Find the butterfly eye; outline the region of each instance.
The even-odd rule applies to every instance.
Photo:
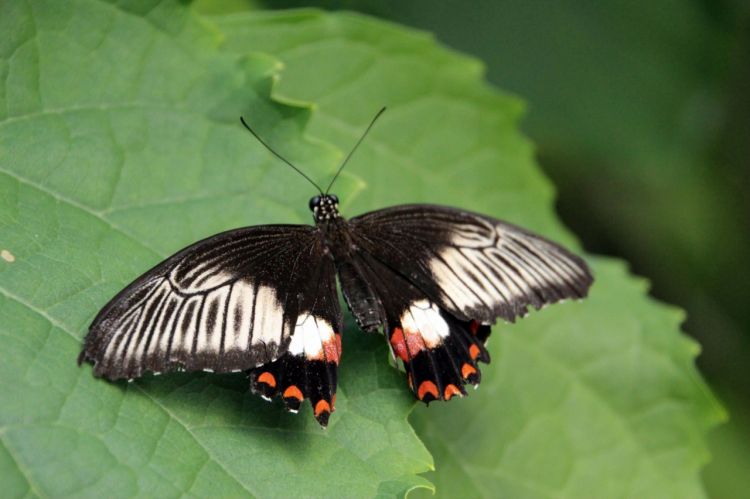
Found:
[[[337,196],[333,194],[332,194],[328,196],[333,202],[334,204],[338,204],[339,202],[339,200]]]
[[[309,208],[312,212],[320,203],[320,196],[315,196],[309,200]]]

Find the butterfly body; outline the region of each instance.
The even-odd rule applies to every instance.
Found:
[[[310,200],[315,225],[272,225],[249,227],[222,233],[189,246],[148,271],[113,298],[94,319],[79,360],[93,361],[95,375],[111,379],[136,378],[149,371],[157,373],[176,370],[248,373],[252,390],[268,400],[280,395],[290,411],[297,411],[302,401],[309,398],[316,418],[324,427],[334,409],[343,322],[336,289],[337,274],[346,302],[359,326],[366,331],[383,330],[394,358],[404,366],[410,388],[420,401],[445,400],[465,395],[465,384],[478,385],[481,375],[478,363],[491,360],[484,344],[497,317],[512,322],[529,308],[585,295],[593,279],[584,261],[554,243],[505,222],[458,209],[429,205],[405,205],[379,210],[347,220],[338,212],[338,197],[325,194]]]

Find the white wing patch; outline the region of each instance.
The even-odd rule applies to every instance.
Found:
[[[207,278],[202,282],[209,288],[201,294],[185,295],[183,290],[175,287],[169,278],[162,278],[148,285],[149,290],[144,297],[120,315],[97,366],[97,370],[114,374],[111,378],[140,376],[144,371],[164,371],[176,367],[191,370],[208,370],[225,372],[254,367],[256,363],[248,359],[258,359],[257,349],[265,350],[266,356],[274,354],[290,334],[285,324],[282,305],[277,299],[275,291],[270,287],[242,280],[222,284],[216,288],[218,280]]]
[[[438,306],[424,299],[422,300],[414,301],[405,312],[401,315],[401,325],[405,334],[417,334],[421,336],[424,343],[428,348],[434,348],[440,345],[443,339],[450,335],[450,327],[441,315]]]
[[[492,227],[486,221],[476,220],[483,225],[459,225],[453,233],[449,244],[437,252],[429,262],[430,270],[442,293],[442,301],[453,305],[468,317],[485,317],[489,311],[509,320],[525,315],[529,305],[539,308],[545,304],[571,297],[583,297],[590,283],[591,277],[584,265],[572,255],[554,244],[503,224]]]
[[[314,316],[306,312],[298,316],[292,337],[288,348],[288,352],[293,355],[304,356],[309,360],[323,360],[330,356],[329,351],[331,345],[336,345],[336,339],[335,332],[331,323],[320,317]],[[339,356],[336,355],[336,362]]]

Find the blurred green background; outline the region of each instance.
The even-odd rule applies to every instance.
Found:
[[[502,89],[516,93],[529,103],[523,128],[536,145],[541,166],[559,188],[558,210],[564,222],[576,232],[589,252],[619,256],[629,261],[634,271],[653,281],[652,295],[685,308],[689,316],[683,328],[703,345],[699,366],[730,412],[730,422],[711,433],[712,462],[703,473],[711,497],[748,497],[750,489],[750,417],[750,309],[747,290],[750,279],[750,203],[746,194],[750,189],[750,3],[740,0],[711,1],[707,0],[609,0],[598,2],[535,0],[429,1],[369,0],[311,1],[284,0],[255,3],[270,8],[314,6],[359,11],[433,32],[445,44],[484,60],[488,79]]]

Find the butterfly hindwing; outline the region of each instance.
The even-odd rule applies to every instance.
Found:
[[[129,285],[105,306],[92,323],[80,359],[93,362],[95,375],[113,379],[137,377],[148,371],[159,373],[173,370],[230,372],[261,369],[264,365],[277,370],[278,387],[297,386],[290,393],[299,399],[328,400],[331,411],[336,382],[336,366],[341,352],[337,334],[341,333],[342,319],[335,289],[335,268],[323,250],[325,243],[315,227],[281,225],[251,227],[222,233],[194,244],[162,262]],[[320,358],[312,358],[316,343],[324,346]]]
[[[483,345],[489,334],[489,326],[483,326],[475,321],[462,321],[441,308],[406,278],[369,254],[360,252],[353,258],[351,269],[356,269],[356,275],[349,269],[339,267],[342,283],[367,282],[375,296],[364,301],[356,299],[356,295],[348,295],[348,302],[354,313],[365,311],[368,317],[374,313],[382,317],[382,324],[394,359],[404,366],[410,387],[418,399],[427,403],[433,400],[449,400],[455,396],[465,396],[465,384],[478,385],[481,375],[477,362],[489,362],[489,354]],[[378,301],[377,311],[370,309],[368,303]],[[344,284],[344,295],[348,294],[348,287]]]
[[[250,371],[251,388],[267,400],[280,395],[290,411],[296,412],[304,399],[309,399],[312,406],[314,415],[321,425],[326,426],[330,415],[334,409],[337,380],[337,369],[342,351],[341,342],[341,333],[343,325],[336,291],[335,270],[332,260],[326,258],[321,262],[320,271],[308,281],[303,289],[306,294],[315,297],[311,304],[297,316],[289,345],[285,353],[272,363],[255,368]]]

